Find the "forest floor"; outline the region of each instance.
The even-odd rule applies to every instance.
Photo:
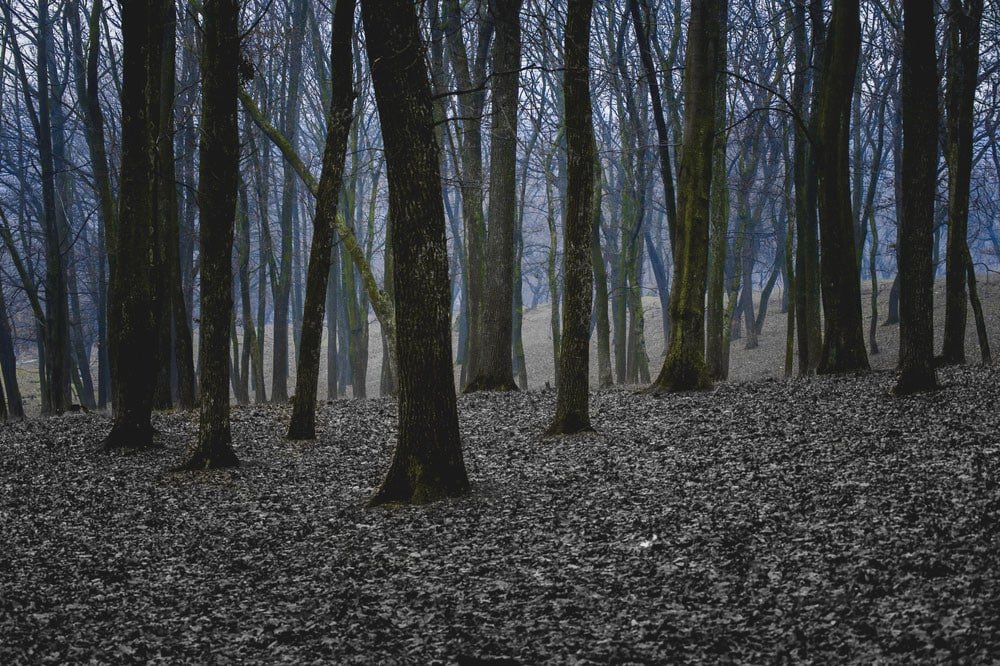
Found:
[[[894,376],[885,370],[857,376],[722,384],[713,392],[655,397],[620,388],[597,392],[591,401],[596,434],[547,441],[540,436],[554,409],[554,391],[461,397],[461,426],[473,493],[463,498],[418,508],[364,509],[387,466],[397,423],[392,400],[334,401],[319,412],[319,440],[306,444],[283,441],[287,406],[234,408],[234,442],[244,465],[232,472],[170,473],[197,432],[195,413],[157,414],[162,449],[135,455],[101,455],[94,450],[110,424],[102,413],[14,423],[0,429],[0,663],[428,663],[899,662],[991,662],[1000,656],[1000,371],[973,366],[941,370],[942,391],[903,399],[889,396]]]

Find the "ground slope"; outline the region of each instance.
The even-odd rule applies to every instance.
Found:
[[[135,456],[100,456],[93,451],[109,423],[103,415],[76,415],[9,425],[0,432],[0,663],[88,661],[194,663],[453,663],[469,657],[505,657],[520,662],[634,663],[704,661],[900,662],[1000,660],[1000,417],[997,369],[945,369],[941,393],[902,399],[888,397],[893,374],[723,385],[712,393],[647,396],[616,388],[593,396],[596,435],[547,441],[539,437],[554,408],[553,392],[470,396],[460,401],[463,438],[474,491],[470,497],[423,508],[369,511],[362,508],[389,463],[396,410],[391,400],[341,401],[322,407],[318,442],[294,445],[281,439],[288,413],[284,406],[235,409],[234,442],[245,465],[237,471],[204,475],[169,473],[197,431],[193,413],[157,416],[164,449]]]

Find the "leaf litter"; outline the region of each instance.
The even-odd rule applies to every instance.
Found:
[[[198,431],[194,412],[156,415],[162,449],[134,455],[99,455],[93,450],[110,425],[106,414],[74,415],[10,424],[0,432],[0,663],[451,663],[850,662],[984,662],[1000,659],[1000,416],[997,369],[965,367],[942,370],[942,391],[899,400],[888,395],[892,373],[722,385],[713,392],[655,397],[616,387],[591,397],[595,434],[551,440],[540,437],[554,408],[555,391],[464,396],[459,401],[465,456],[474,490],[470,496],[425,507],[373,510],[363,508],[390,460],[396,424],[394,403],[388,399],[331,402],[320,409],[316,443],[283,441],[287,406],[234,407],[232,436],[244,466],[226,473],[169,473]]]

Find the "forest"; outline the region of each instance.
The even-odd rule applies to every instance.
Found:
[[[0,660],[11,663],[109,662],[556,663],[983,661],[1000,658],[1000,391],[990,348],[1000,337],[1000,5],[993,0],[105,0],[0,0],[0,535]]]

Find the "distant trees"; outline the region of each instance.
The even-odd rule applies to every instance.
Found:
[[[448,264],[438,148],[434,135],[430,85],[414,5],[408,0],[362,0],[361,5],[368,54],[387,159],[389,186],[389,219],[395,279],[402,288],[396,289],[399,435],[392,463],[371,504],[424,503],[463,494],[469,490],[459,435],[454,379],[452,373]]]
[[[565,61],[564,87],[567,165],[567,191],[564,246],[564,268],[565,300],[557,378],[558,395],[555,416],[547,431],[548,435],[572,434],[592,429],[589,414],[589,338],[593,281],[590,244],[592,236],[593,216],[595,142],[593,129],[589,58],[592,0],[568,0],[564,53]]]
[[[491,0],[489,9],[495,28],[492,65],[492,119],[490,139],[490,192],[487,234],[485,245],[489,260],[484,268],[486,273],[478,360],[465,388],[466,392],[485,390],[517,390],[513,372],[512,344],[513,322],[511,315],[513,297],[515,216],[516,212],[516,171],[518,96],[521,56],[521,39],[520,16],[522,0]]]

